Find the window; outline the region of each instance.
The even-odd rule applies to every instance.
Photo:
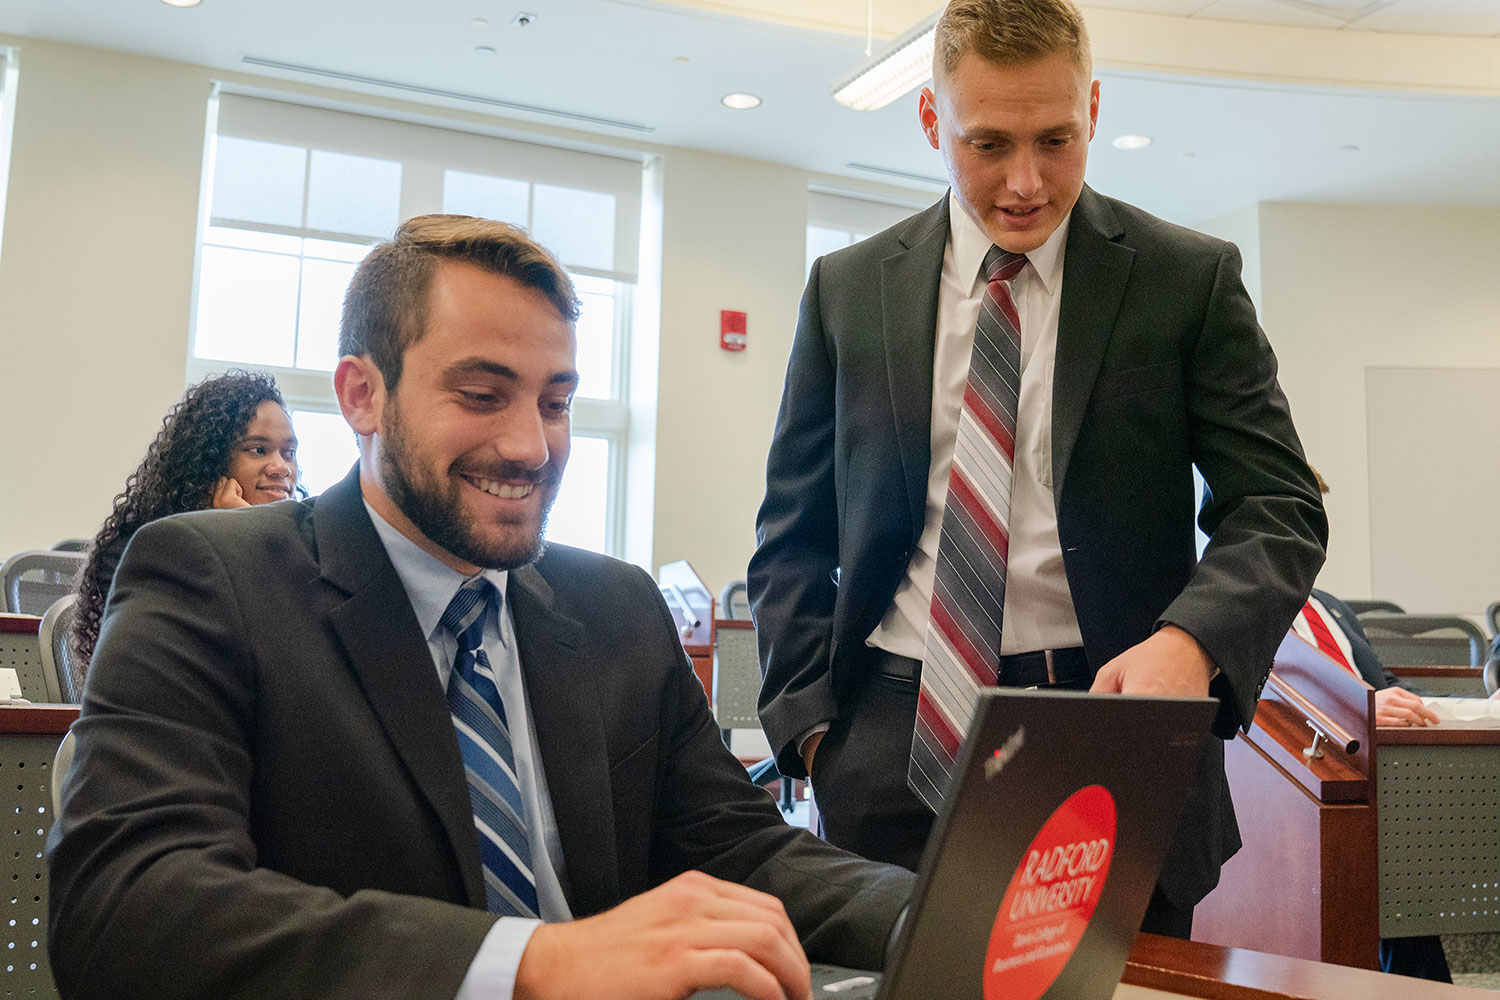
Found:
[[[884,202],[821,191],[810,191],[808,201],[808,220],[806,232],[806,266],[809,272],[817,257],[854,244],[903,220],[923,206],[915,203],[909,205]]]
[[[17,59],[15,51],[0,44],[0,240],[3,240],[6,194],[8,186],[8,176],[17,74]]]
[[[582,305],[577,328],[580,386],[574,411],[572,452],[564,488],[549,522],[548,538],[618,555],[629,404],[624,373],[637,264],[642,168],[639,162],[235,95],[218,98],[217,127],[210,140],[205,172],[207,207],[200,240],[190,381],[231,364],[266,368],[278,377],[293,413],[304,483],[315,494],[341,478],[357,455],[352,434],[339,416],[327,374],[337,365],[337,335],[344,289],[370,246],[389,237],[402,219],[429,211],[494,217],[521,226],[558,256],[573,277]]]

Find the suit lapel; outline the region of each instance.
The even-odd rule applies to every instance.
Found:
[[[442,687],[409,600],[362,503],[357,469],[318,499],[314,511],[314,525],[323,578],[349,596],[328,615],[377,718],[415,784],[439,818],[463,878],[470,906],[485,907],[485,894],[475,841],[472,809],[458,745]]]
[[[1054,502],[1059,504],[1067,469],[1125,291],[1135,251],[1116,241],[1124,232],[1105,200],[1085,186],[1072,214],[1065,251],[1063,283],[1054,373],[1052,425]]]
[[[574,915],[595,914],[619,900],[619,884],[612,813],[601,802],[611,785],[604,729],[588,664],[581,660],[582,626],[554,609],[552,589],[535,566],[526,566],[509,573],[508,592],[533,725],[560,838],[566,874],[564,890]]]
[[[948,196],[913,218],[899,236],[904,250],[881,261],[881,305],[888,381],[898,444],[915,539],[924,524],[931,441],[932,390],[939,288],[948,233]]]

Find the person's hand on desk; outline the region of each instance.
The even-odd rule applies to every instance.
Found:
[[[1175,626],[1165,624],[1146,640],[1126,650],[1108,662],[1099,670],[1091,687],[1091,692],[1145,695],[1206,697],[1215,668],[1209,656],[1189,633]]]
[[[1390,687],[1375,692],[1376,726],[1425,726],[1439,721],[1438,715],[1425,705],[1419,696],[1399,687]]]
[[[773,896],[691,871],[598,915],[573,922],[543,924],[531,936],[516,972],[514,1000],[681,1000],[701,988],[728,987],[753,1000],[811,1000],[810,966],[780,901]]]

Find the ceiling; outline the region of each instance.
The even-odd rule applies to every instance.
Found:
[[[513,0],[209,0],[183,10],[152,0],[6,0],[0,7],[0,33],[102,47],[596,133],[610,139],[703,149],[799,166],[819,173],[940,190],[942,167],[918,130],[914,95],[877,112],[851,112],[830,100],[829,84],[864,60],[868,12],[875,48],[936,8],[930,0]],[[1267,25],[1280,26],[1300,43],[1387,35],[1406,47],[1459,44],[1492,67],[1493,86],[1429,94],[1366,83],[1359,89],[1300,86],[1278,78],[1213,80],[1205,74],[1113,69],[1095,30],[1102,85],[1100,130],[1091,153],[1088,178],[1094,186],[1176,221],[1194,225],[1261,200],[1500,205],[1500,0],[1088,0],[1090,24],[1124,15],[1145,17],[1149,32],[1229,27],[1264,45]],[[765,102],[753,111],[730,111],[718,102],[730,91],[749,91]],[[1156,141],[1141,152],[1119,152],[1109,141],[1123,132],[1149,135]],[[535,16],[525,28],[513,23],[522,10]]]

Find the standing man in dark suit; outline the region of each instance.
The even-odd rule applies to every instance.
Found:
[[[998,587],[970,601],[946,584],[945,630],[955,603],[990,632],[968,645],[989,650],[988,674],[1001,684],[1074,686],[1105,692],[1217,696],[1223,705],[1214,730],[1223,737],[1250,720],[1273,655],[1322,562],[1327,523],[1276,378],[1276,363],[1242,284],[1237,249],[1095,193],[1082,182],[1099,103],[1084,23],[1069,0],[953,0],[938,23],[933,86],[920,95],[920,124],[947,167],[952,190],[940,203],[883,233],[816,261],[803,299],[771,452],[748,581],[764,675],[760,715],[784,775],[811,774],[828,839],[870,857],[916,866],[933,819],[932,806],[908,789],[924,773],[914,755],[913,724],[931,679],[935,581],[960,561],[944,551],[955,444],[966,425],[996,425],[980,477],[1003,478],[982,539],[999,554]],[[1143,928],[1187,937],[1193,907],[1216,883],[1220,864],[1240,845],[1217,742],[1206,755]],[[971,346],[1000,316],[1014,348],[1007,414],[972,418]],[[1211,539],[1200,563],[1193,543],[1194,465],[1208,484],[1198,520]],[[944,720],[961,731],[967,716],[944,709]]]
[[[77,755],[50,843],[52,964],[63,997],[251,998],[286,997],[651,1000],[724,984],[755,1000],[811,996],[806,951],[838,963],[876,967],[913,880],[908,872],[855,858],[789,826],[725,748],[652,579],[636,567],[564,546],[542,547],[542,529],[568,455],[577,305],[569,278],[548,254],[511,226],[451,215],[414,218],[361,263],[346,299],[335,388],[362,455],[352,474],[317,500],[163,519],[140,530],[121,561],[76,729]]]

